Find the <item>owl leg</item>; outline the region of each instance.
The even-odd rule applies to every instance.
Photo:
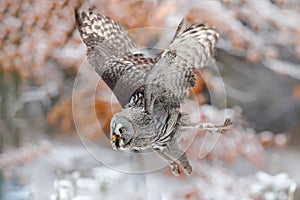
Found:
[[[173,160],[171,157],[166,154],[165,150],[155,149],[155,150],[160,156],[161,157],[168,162],[169,165],[173,174],[177,176],[179,176],[181,174],[182,170],[181,166],[176,162],[174,161]]]
[[[160,156],[169,162],[169,165],[171,169],[173,174],[177,176],[183,171],[188,175],[190,175],[192,172],[192,168],[188,160],[188,157],[186,153],[182,148],[177,142],[178,141],[173,141],[175,142],[171,142],[167,147],[162,150],[159,150],[157,151]]]
[[[197,128],[201,130],[206,130],[210,132],[215,132],[226,133],[228,131],[227,127],[233,124],[232,120],[227,118],[224,122],[224,123],[220,125],[221,124],[217,125],[207,124],[208,123],[199,124]]]
[[[197,124],[193,124],[183,125],[182,128],[183,129],[197,128],[199,130],[205,130],[209,132],[215,132],[226,133],[228,131],[228,127],[234,123],[229,119],[226,119],[223,124],[211,124],[207,123]]]
[[[187,154],[182,148],[178,142],[176,141],[172,141],[167,147],[167,149],[166,154],[171,157],[176,164],[182,167],[183,171],[188,175],[190,175],[192,172],[192,167],[189,162]],[[173,169],[172,162],[170,165],[171,169]]]

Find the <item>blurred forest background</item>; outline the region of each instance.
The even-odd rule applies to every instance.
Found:
[[[127,185],[122,194],[138,199],[223,199],[224,195],[231,199],[285,199],[300,198],[299,192],[295,191],[295,183],[300,184],[300,35],[300,2],[296,0],[225,0],[221,1],[203,0],[174,1],[168,0],[128,1],[114,0],[84,1],[80,0],[62,1],[44,1],[1,0],[0,5],[0,115],[0,199],[96,199],[104,196],[109,199],[115,199],[119,197],[112,189],[120,183]],[[85,49],[75,25],[74,9],[86,9],[90,7],[121,23],[130,30],[143,27],[161,27],[175,30],[182,17],[191,22],[207,21],[222,33],[216,53],[216,63],[225,85],[226,94],[219,90],[222,82],[215,72],[208,67],[200,72],[197,86],[193,90],[198,104],[203,105],[201,109],[202,114],[198,121],[205,121],[211,113],[223,112],[223,106],[217,102],[212,105],[210,95],[226,95],[228,111],[235,122],[231,132],[221,137],[213,151],[204,158],[199,160],[197,152],[197,141],[204,138],[197,137],[188,152],[192,155],[196,173],[191,177],[174,178],[167,169],[147,175],[133,175],[110,171],[96,162],[82,147],[77,135],[72,112],[72,100],[81,100],[90,95],[89,90],[95,78],[86,81],[80,88],[73,92],[73,85],[80,66],[86,67],[85,77],[95,77],[94,73],[85,62]],[[81,125],[81,133],[90,141],[102,141],[109,132],[109,124],[112,114],[120,108],[116,102],[111,103],[111,92],[100,79],[97,89],[94,104],[87,104],[76,112]],[[160,31],[142,31],[134,36],[140,46],[167,46],[172,37]],[[95,109],[98,119],[94,119],[86,109]],[[98,122],[103,127],[103,133],[96,129]],[[158,187],[167,184],[165,192]]]

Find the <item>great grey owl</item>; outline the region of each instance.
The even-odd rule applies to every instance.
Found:
[[[124,27],[110,18],[90,10],[86,12],[81,12],[75,11],[76,23],[82,39],[87,48],[87,56],[89,63],[105,82],[113,92],[122,107],[122,111],[115,114],[111,120],[110,131],[110,140],[113,148],[124,150],[142,150],[150,148],[154,150],[162,157],[167,160],[172,171],[176,176],[183,171],[188,175],[192,173],[192,168],[188,160],[187,155],[180,145],[179,140],[180,136],[190,127],[205,128],[203,129],[214,130],[222,132],[224,128],[231,124],[230,120],[225,120],[224,124],[213,126],[205,126],[190,124],[184,117],[185,114],[179,111],[180,106],[188,94],[188,89],[195,85],[196,79],[195,70],[199,69],[213,61],[214,48],[217,42],[219,36],[218,32],[204,23],[195,23],[183,29],[183,20],[179,25],[173,39],[168,48],[163,51],[161,55],[156,58],[149,58],[141,53],[133,53],[137,47]]]

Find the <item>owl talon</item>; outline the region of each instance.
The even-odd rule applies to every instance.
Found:
[[[182,172],[182,170],[179,164],[175,163],[171,163],[170,165],[172,173],[176,176],[179,176]]]
[[[222,133],[223,134],[228,132],[228,130],[229,132],[228,127],[233,124],[232,120],[228,118],[224,121],[223,125],[224,126],[220,128],[220,133]]]
[[[191,165],[185,166],[183,168],[180,164],[176,163],[171,163],[170,165],[172,173],[177,176],[178,176],[184,171],[186,175],[191,175],[193,171]]]
[[[190,165],[185,167],[184,166],[184,170],[186,174],[187,175],[191,175],[193,170],[192,171],[192,167]]]

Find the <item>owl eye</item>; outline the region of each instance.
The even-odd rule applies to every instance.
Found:
[[[119,132],[122,133],[126,132],[126,128],[124,127],[123,127],[119,129]]]

